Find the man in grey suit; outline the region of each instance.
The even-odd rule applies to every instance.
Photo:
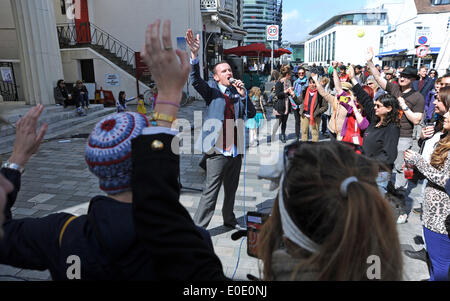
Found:
[[[207,111],[200,137],[196,143],[196,148],[206,153],[206,184],[197,211],[194,216],[194,222],[200,227],[207,228],[213,216],[219,192],[223,182],[224,188],[224,201],[222,211],[224,226],[241,230],[242,228],[238,223],[233,212],[236,192],[238,188],[244,143],[241,138],[245,132],[243,119],[252,118],[256,115],[256,111],[251,101],[247,101],[247,92],[242,81],[238,80],[230,80],[233,76],[232,70],[229,64],[225,62],[218,63],[213,70],[213,80],[207,82],[201,78],[198,57],[200,42],[199,34],[195,39],[191,29],[186,33],[186,40],[191,52],[191,62],[192,70],[190,75],[192,85],[205,101],[207,106]]]

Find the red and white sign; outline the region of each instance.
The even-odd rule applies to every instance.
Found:
[[[418,57],[422,58],[428,55],[430,51],[430,48],[428,46],[422,45],[423,46],[419,46],[416,50],[416,53]]]
[[[266,33],[267,41],[278,41],[279,39],[279,26],[277,25],[268,25],[266,28]]]

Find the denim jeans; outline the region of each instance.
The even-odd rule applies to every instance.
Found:
[[[428,180],[424,179],[426,180],[419,180],[418,182],[408,181],[408,182],[405,194],[406,211],[408,216],[415,204],[414,200],[410,197],[411,191],[418,186],[422,189],[419,190],[421,191],[420,195],[417,200],[416,206],[418,206],[418,202],[420,205],[423,201],[425,190]]]
[[[400,137],[397,148],[398,154],[396,159],[394,163],[394,168],[392,176],[392,180],[394,177],[394,173],[395,175],[395,189],[402,188],[406,189],[407,187],[408,182],[405,178],[403,172],[402,166],[404,163],[404,152],[412,147],[413,143],[413,139],[411,138]]]
[[[388,172],[379,172],[376,181],[377,184],[381,194],[384,196],[387,192],[387,188],[390,178],[390,173]]]

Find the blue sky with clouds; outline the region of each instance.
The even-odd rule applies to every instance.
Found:
[[[379,7],[381,4],[386,3],[399,2],[399,0],[315,0],[283,0],[283,39],[292,42],[299,42],[305,40],[310,32],[322,24],[335,15],[341,12],[355,9]]]

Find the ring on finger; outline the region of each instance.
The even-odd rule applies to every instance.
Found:
[[[165,52],[166,51],[170,51],[174,49],[171,47],[164,47]]]

